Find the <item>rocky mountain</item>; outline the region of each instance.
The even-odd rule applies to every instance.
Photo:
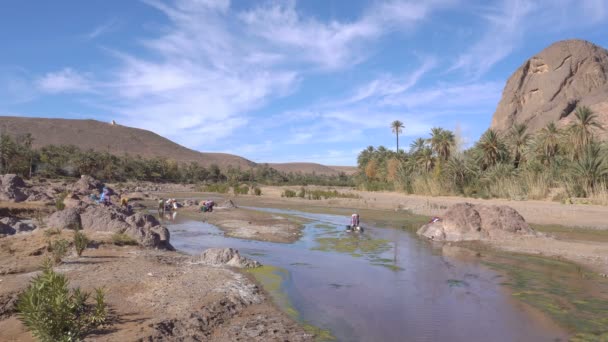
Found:
[[[566,40],[556,42],[528,60],[514,72],[508,80],[503,92],[502,98],[493,117],[491,128],[501,131],[507,131],[514,123],[524,123],[528,125],[528,131],[533,132],[542,128],[551,122],[557,122],[559,127],[569,123],[576,108],[580,106],[587,106],[598,114],[600,120],[608,129],[608,50],[583,40]]]
[[[180,145],[155,133],[146,130],[92,120],[58,119],[0,116],[0,131],[13,136],[29,133],[34,137],[33,144],[35,148],[51,145],[74,145],[83,150],[107,151],[112,154],[121,155],[128,154],[134,156],[140,155],[145,158],[162,157],[180,162],[196,162],[205,167],[214,164],[224,168],[230,166],[246,169],[256,167],[257,164],[245,158],[231,154],[199,152]],[[312,163],[288,163],[284,164],[272,164],[277,170],[287,172],[315,173],[319,175],[338,175],[340,171],[323,165]]]

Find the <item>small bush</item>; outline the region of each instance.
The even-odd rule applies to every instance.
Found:
[[[284,190],[281,196],[281,197],[285,197],[290,198],[296,197],[296,192],[292,190],[288,189]]]
[[[64,210],[65,208],[64,200],[67,196],[67,193],[65,192],[60,194],[59,194],[55,201],[55,206],[57,210]]]
[[[254,187],[253,190],[255,196],[261,196],[262,194],[262,190],[260,188],[256,187]]]
[[[221,193],[223,194],[228,193],[229,189],[230,191],[230,187],[228,184],[222,183],[218,183],[214,184],[208,184],[203,186],[202,189],[203,192],[208,192]]]
[[[69,242],[68,241],[64,239],[59,239],[61,240],[55,240],[53,243],[49,242],[49,245],[47,249],[51,252],[54,261],[56,265],[57,264],[61,263],[63,257],[67,254],[69,246]]]
[[[137,241],[129,236],[129,235],[122,233],[116,233],[112,235],[112,241],[114,245],[121,246],[134,245],[138,245]]]
[[[74,235],[73,240],[75,249],[78,256],[80,257],[85,249],[86,249],[90,241],[87,237],[82,231],[78,230],[76,230],[75,232],[74,230]]]
[[[46,230],[45,229],[44,234],[47,238],[48,237],[55,235],[57,235],[61,234],[62,230],[59,228],[50,228]]]
[[[236,184],[233,188],[233,191],[235,195],[245,195],[249,193],[249,187],[246,185],[245,185],[241,187],[237,185]]]
[[[70,290],[66,276],[53,271],[51,261],[47,260],[43,265],[42,273],[34,278],[26,290],[19,297],[17,303],[18,317],[37,339],[43,342],[66,341],[79,341],[90,332],[104,323],[107,316],[104,291],[96,288],[95,304],[86,303],[91,294],[82,291],[78,288]]]
[[[298,193],[298,197],[303,198],[305,198],[306,194],[306,190],[303,186]]]

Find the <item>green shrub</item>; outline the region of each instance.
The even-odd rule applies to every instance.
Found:
[[[261,196],[262,194],[262,190],[260,188],[256,187],[254,187],[253,190],[255,196]]]
[[[138,245],[137,241],[129,236],[129,235],[122,233],[116,233],[112,235],[112,243],[118,246],[134,245]]]
[[[249,187],[246,185],[245,185],[241,187],[237,185],[236,184],[233,188],[233,191],[235,195],[245,195],[249,193]]]
[[[74,230],[74,235],[73,240],[75,249],[78,256],[80,257],[85,249],[86,249],[90,241],[87,237],[82,231],[78,230],[76,230],[75,232]]]
[[[104,323],[107,316],[104,292],[100,289],[96,289],[95,304],[86,303],[91,294],[82,291],[78,288],[70,290],[66,276],[53,271],[51,261],[47,260],[43,265],[43,272],[34,278],[26,290],[19,297],[17,303],[18,317],[37,339],[43,342],[68,341],[79,341],[90,332]]]
[[[281,195],[281,197],[285,197],[290,198],[296,197],[296,192],[292,190],[288,189],[285,189]]]
[[[305,198],[306,194],[306,190],[303,186],[298,193],[298,197],[303,198]]]
[[[68,193],[64,192],[60,194],[59,194],[55,201],[55,206],[57,210],[64,210],[65,208],[64,200],[67,196],[67,194]]]
[[[50,228],[46,230],[45,229],[44,234],[47,238],[48,237],[55,235],[57,235],[61,234],[62,230],[59,228]]]
[[[228,184],[222,183],[217,183],[213,184],[208,184],[203,186],[202,189],[203,192],[209,192],[220,193],[224,194],[229,192],[230,187]]]
[[[61,240],[56,240],[51,243],[52,242],[49,242],[49,246],[48,248],[51,253],[53,257],[53,261],[57,264],[61,263],[63,257],[67,254],[69,245],[68,241],[64,239],[59,239]]]

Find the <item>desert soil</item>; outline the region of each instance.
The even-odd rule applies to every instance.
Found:
[[[88,336],[86,340],[105,341],[159,341],[163,340],[182,341],[310,341],[314,338],[271,303],[266,294],[245,275],[235,270],[189,263],[189,257],[176,252],[147,250],[131,246],[120,247],[109,244],[109,234],[86,231],[97,247],[87,249],[82,257],[69,256],[54,270],[66,274],[71,285],[90,291],[98,287],[105,288],[107,302],[111,313],[109,323],[97,332]],[[57,239],[61,237],[71,240],[71,232],[65,231],[60,235],[46,236],[41,230],[29,234],[19,234],[0,239],[0,306],[0,341],[33,341],[32,337],[15,315],[13,306],[18,294],[26,287],[30,279],[37,274],[37,270],[47,253],[45,249],[48,238]]]

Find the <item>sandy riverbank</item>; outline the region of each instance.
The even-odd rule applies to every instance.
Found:
[[[110,323],[86,339],[97,341],[159,341],[163,340],[252,341],[286,340],[295,341],[312,341],[312,336],[275,306],[261,289],[247,276],[233,269],[190,264],[188,256],[175,252],[148,250],[132,246],[119,247],[109,244],[109,234],[86,231],[99,247],[87,249],[82,257],[68,256],[55,270],[67,275],[72,285],[90,291],[99,286],[106,290],[106,300],[111,313]],[[32,337],[17,318],[14,309],[14,302],[19,292],[25,288],[45,256],[46,241],[48,237],[41,230],[30,234],[20,234],[0,239],[0,341],[33,341]],[[63,231],[61,237],[71,240],[72,231]],[[61,235],[55,235],[49,238],[56,239]]]

